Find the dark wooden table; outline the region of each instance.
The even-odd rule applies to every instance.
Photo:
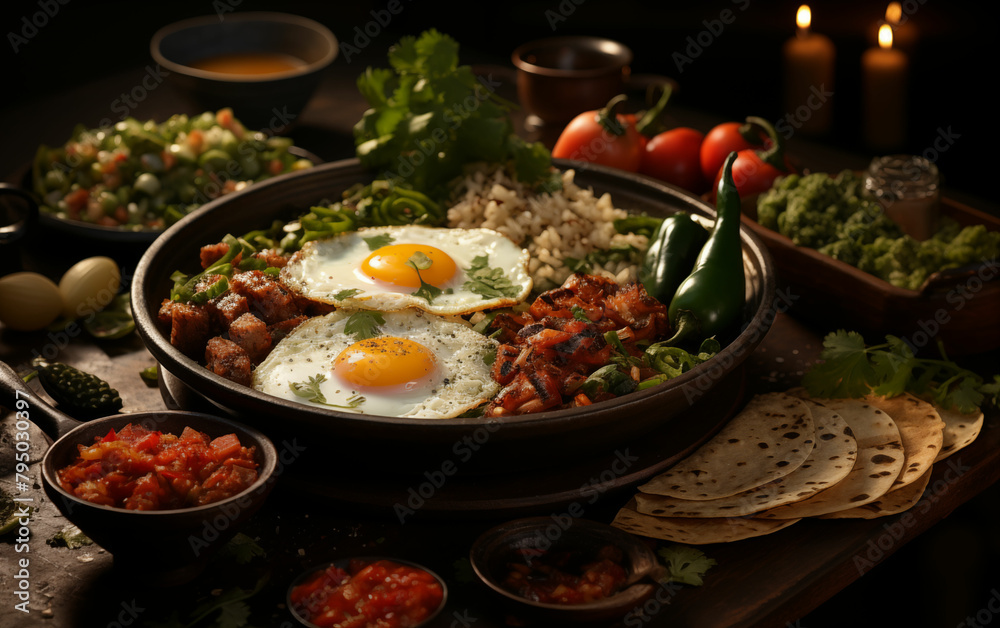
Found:
[[[881,604],[855,624],[954,625],[968,616],[984,618],[998,582],[994,563],[1000,541],[989,517],[996,514],[995,497],[978,496],[1000,480],[1000,417],[991,411],[979,440],[936,469],[922,502],[906,514],[875,520],[804,521],[771,536],[703,548],[716,562],[703,587],[666,591],[646,606],[647,620],[634,615],[622,625],[717,626],[820,626],[840,624],[856,616],[862,604],[876,600]],[[270,500],[243,530],[267,555],[263,557],[220,555],[197,580],[179,589],[163,591],[144,586],[141,574],[118,574],[108,553],[93,546],[71,550],[46,543],[67,523],[44,498],[36,464],[28,473],[33,482],[22,490],[5,478],[4,489],[35,499],[39,507],[30,525],[28,578],[19,577],[17,542],[4,538],[0,563],[0,625],[29,628],[118,625],[190,625],[199,604],[244,596],[246,604],[227,607],[237,620],[244,609],[251,612],[248,623],[212,624],[215,613],[196,625],[292,626],[283,598],[290,580],[305,568],[343,555],[379,553],[424,561],[449,581],[450,604],[435,626],[542,625],[506,613],[468,576],[467,549],[479,534],[501,520],[481,514],[467,519],[416,518],[401,525],[395,517],[371,515],[304,495],[291,480],[279,481]],[[137,373],[154,362],[136,336],[100,345],[84,338],[0,331],[0,359],[22,368],[35,352],[54,351],[59,359],[99,375],[121,390],[127,412],[166,406],[161,389],[145,385]],[[331,161],[353,155],[350,128],[365,108],[353,88],[357,65],[331,72],[291,133],[298,144]],[[771,331],[747,363],[747,392],[780,390],[795,386],[818,354],[824,329],[798,319],[794,307],[777,317]],[[16,111],[25,122],[13,130],[13,144],[26,161],[39,140],[23,129],[51,116],[44,128],[49,142],[58,142],[76,121],[102,119],[108,102],[101,96],[137,82],[143,70],[91,85],[88,92],[66,96],[79,105],[67,112],[55,103],[37,102]],[[27,240],[19,250],[22,266],[55,276],[81,255],[100,252],[118,257],[127,276],[141,251],[67,240],[54,242],[47,237]],[[817,170],[863,166],[868,159],[802,143],[799,148]],[[135,113],[153,119],[190,108],[166,83]],[[585,517],[608,522],[626,497],[614,493],[585,508]],[[10,451],[14,415],[3,416],[0,451]],[[22,580],[30,593],[30,614],[13,610]],[[693,112],[677,112],[687,123],[706,129],[714,120]],[[34,429],[30,433],[36,463],[46,444],[45,435]],[[971,359],[976,368],[997,368],[997,353]],[[352,470],[338,468],[332,456],[330,473],[337,481],[350,482]],[[557,517],[564,511],[541,508],[537,514]],[[511,89],[506,67],[495,68]],[[155,538],[148,547],[136,551],[155,551]]]

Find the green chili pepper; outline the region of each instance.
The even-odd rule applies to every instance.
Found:
[[[709,232],[686,212],[678,212],[664,219],[651,239],[639,272],[639,278],[648,293],[663,303],[669,303],[680,285],[692,271],[696,260],[708,238]]]
[[[676,333],[663,343],[670,346],[696,343],[725,331],[739,320],[744,306],[745,280],[740,234],[741,204],[732,176],[732,167],[737,152],[733,152],[726,159],[717,191],[717,216],[712,231],[700,252],[691,273],[679,286],[669,305],[668,316]]]

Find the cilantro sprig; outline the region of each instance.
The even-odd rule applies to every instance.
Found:
[[[973,412],[985,402],[1000,406],[1000,375],[994,375],[992,382],[948,359],[939,342],[940,359],[916,357],[911,347],[904,340],[888,334],[884,343],[867,346],[864,337],[858,332],[839,330],[824,337],[821,360],[806,373],[802,383],[810,395],[819,398],[859,398],[872,394],[879,396],[892,397],[908,392],[919,397],[928,398],[941,407],[952,408],[964,413]]]
[[[510,114],[515,105],[496,94],[499,83],[490,76],[478,77],[470,65],[460,65],[458,42],[433,28],[415,37],[406,35],[388,50],[389,68],[367,68],[357,81],[358,89],[370,106],[354,129],[356,155],[364,166],[385,172],[388,179],[405,181],[416,189],[436,197],[454,178],[462,175],[466,164],[482,161],[507,165],[525,185],[558,186],[559,181],[551,167],[551,155],[541,142],[529,143],[517,135]],[[433,148],[434,158],[425,158],[428,145]]]
[[[345,323],[344,333],[351,336],[357,341],[364,340],[382,335],[380,326],[385,324],[385,320],[382,314],[377,311],[371,311],[364,310],[353,313]]]
[[[670,546],[658,548],[657,553],[667,568],[668,574],[666,578],[668,581],[695,586],[701,586],[705,575],[711,567],[717,565],[716,560],[707,557],[700,549],[685,545],[676,544]]]
[[[434,262],[431,258],[421,251],[417,251],[411,255],[406,264],[416,271],[421,286],[412,294],[424,299],[429,303],[443,292],[441,289],[424,281],[419,271],[429,269]]]

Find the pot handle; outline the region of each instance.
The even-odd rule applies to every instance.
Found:
[[[26,384],[11,366],[4,362],[0,361],[0,405],[20,413],[20,417],[28,418],[52,439],[56,440],[81,424],[70,416],[54,408],[39,398]]]
[[[26,206],[26,211],[10,224],[0,225],[0,246],[13,242],[21,238],[37,217],[39,210],[38,204],[34,196],[29,192],[21,188],[0,181],[0,196],[10,195],[18,197]]]

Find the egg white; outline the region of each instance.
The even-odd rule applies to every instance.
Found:
[[[531,291],[532,281],[528,271],[529,253],[498,232],[487,229],[450,229],[408,225],[392,227],[365,228],[325,239],[307,242],[281,271],[281,279],[291,289],[305,297],[339,307],[387,311],[415,308],[442,315],[460,315],[488,309],[511,306],[524,300]],[[442,250],[454,260],[458,270],[450,282],[442,288],[443,292],[430,300],[412,293],[417,289],[397,286],[367,279],[358,272],[362,263],[374,250],[366,238],[390,236],[393,244],[411,243],[433,246]],[[501,269],[517,291],[513,296],[485,297],[464,287],[469,278],[467,272],[476,256],[488,256],[488,267]]]
[[[454,417],[489,400],[498,392],[499,386],[491,377],[490,357],[494,356],[498,343],[457,320],[450,320],[412,309],[381,313],[385,321],[378,329],[380,335],[407,338],[428,348],[435,355],[437,367],[432,377],[407,391],[394,387],[379,391],[373,387],[357,390],[339,380],[333,372],[334,362],[339,354],[357,341],[355,337],[345,333],[345,324],[355,311],[341,310],[307,320],[280,341],[254,371],[252,385],[254,389],[280,398],[325,408],[378,416],[442,419]],[[355,395],[364,396],[364,402],[354,408],[335,408],[314,402],[296,394],[291,386],[291,382],[304,382],[319,375],[326,376],[319,388],[327,403],[346,407]]]

